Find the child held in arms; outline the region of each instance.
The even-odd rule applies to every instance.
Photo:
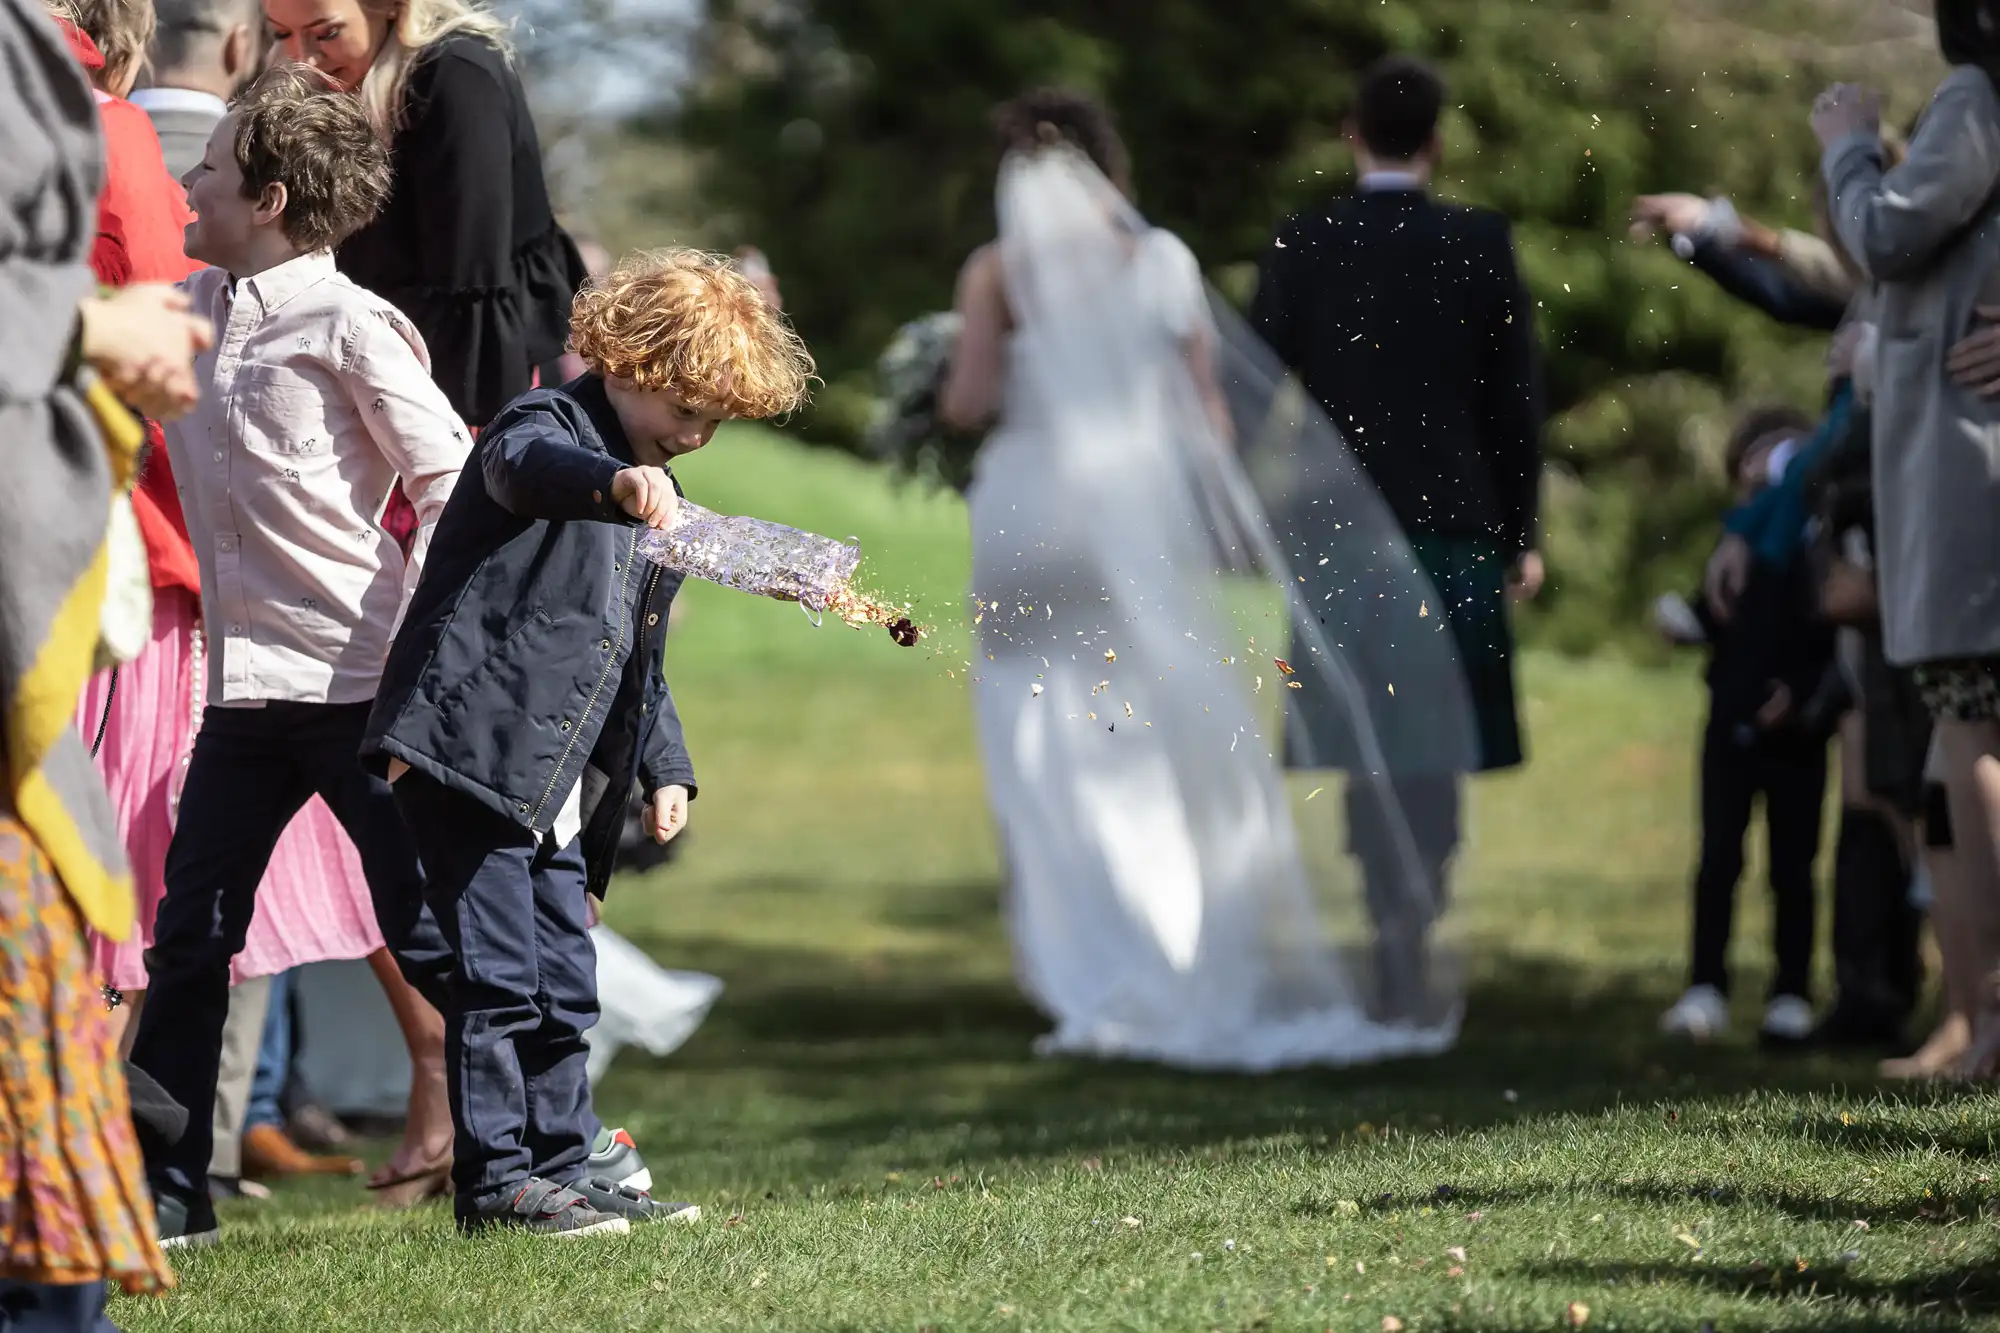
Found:
[[[408,560],[379,524],[390,490],[400,483],[427,529],[442,510],[470,451],[470,439],[429,373],[422,341],[400,313],[338,274],[331,250],[377,212],[390,187],[390,163],[361,106],[302,65],[269,72],[222,117],[185,185],[196,218],[185,235],[188,256],[208,265],[185,282],[190,306],[215,327],[215,346],[197,361],[202,403],[166,436],[200,571],[202,610],[210,645],[207,700],[184,783],[148,964],[149,984],[131,1059],[195,1116],[177,1144],[147,1146],[161,1234],[168,1243],[197,1244],[216,1231],[206,1178],[231,960],[244,946],[260,884],[279,836],[315,793],[323,798],[359,850],[372,902],[321,904],[322,911],[374,920],[412,985],[440,1002],[451,954],[423,907],[421,866],[387,784],[363,770],[357,755],[395,623],[415,586],[427,543],[420,535]]]
[[[617,1234],[637,1222],[696,1218],[692,1205],[663,1203],[586,1170],[593,1129],[584,1035],[600,1013],[585,897],[602,898],[614,867],[628,792],[641,788],[648,832],[663,845],[684,829],[696,782],[663,673],[663,640],[680,577],[640,555],[641,530],[671,528],[681,503],[671,461],[705,446],[722,420],[779,416],[804,401],[814,366],[801,340],[753,284],[725,259],[685,249],[636,254],[576,298],[571,339],[588,372],[563,387],[535,389],[513,402],[481,433],[466,473],[437,526],[424,576],[393,647],[362,752],[388,778],[423,855],[429,901],[457,958],[445,1012],[455,1147],[455,1213],[463,1233],[508,1226],[546,1235]]]

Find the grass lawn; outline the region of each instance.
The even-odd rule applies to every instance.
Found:
[[[669,1061],[625,1053],[598,1092],[607,1119],[636,1133],[665,1192],[702,1203],[706,1222],[611,1242],[457,1241],[444,1209],[392,1216],[367,1209],[357,1186],[304,1186],[225,1211],[226,1245],[182,1259],[182,1287],[164,1300],[118,1300],[112,1315],[126,1330],[933,1329],[1419,1330],[2000,1328],[2000,1188],[1990,1181],[2000,1106],[1984,1092],[1880,1092],[1865,1061],[1762,1057],[1746,1037],[1698,1051],[1660,1041],[1653,1023],[1681,984],[1698,692],[1691,675],[1529,657],[1525,669],[1533,766],[1479,787],[1459,910],[1472,961],[1469,1017],[1459,1051],[1435,1061],[1249,1080],[1032,1059],[1041,1020],[1016,994],[997,917],[998,875],[964,693],[965,518],[949,499],[893,489],[856,464],[740,430],[682,469],[702,502],[863,537],[877,586],[919,598],[941,635],[917,652],[708,587],[691,588],[669,665],[705,789],[679,862],[614,890],[607,919],[666,963],[717,972],[730,987],[705,1028]],[[1739,929],[1739,1027],[1753,1027],[1763,976],[1763,892],[1749,891]]]

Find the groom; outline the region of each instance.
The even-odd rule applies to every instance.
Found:
[[[1514,767],[1524,759],[1516,714],[1507,599],[1534,595],[1543,577],[1534,545],[1543,417],[1531,301],[1518,275],[1507,220],[1495,212],[1434,202],[1427,191],[1441,154],[1437,128],[1446,88],[1436,71],[1412,58],[1391,55],[1365,72],[1345,132],[1357,162],[1355,192],[1285,221],[1263,264],[1251,316],[1257,331],[1323,408],[1388,505],[1436,592],[1453,637],[1477,726],[1477,749],[1465,762],[1480,772]],[[1399,768],[1390,746],[1388,787],[1407,820],[1430,903],[1413,903],[1395,833],[1375,784],[1351,778],[1347,792],[1349,850],[1361,867],[1376,935],[1377,980],[1387,1009],[1405,1016],[1422,1002],[1430,928],[1444,899],[1446,870],[1460,839],[1461,775],[1424,764]]]

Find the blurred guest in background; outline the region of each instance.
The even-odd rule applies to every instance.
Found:
[[[565,349],[571,300],[586,277],[582,258],[554,219],[528,101],[511,63],[507,23],[470,0],[264,0],[272,35],[286,57],[313,65],[363,100],[380,136],[390,145],[397,171],[389,200],[372,224],[342,244],[337,256],[342,272],[409,315],[430,350],[434,376],[464,421],[477,427],[530,385],[535,368],[556,359]]]
[[[1758,796],[1762,795],[1773,905],[1774,974],[1760,1034],[1769,1043],[1799,1042],[1813,1027],[1810,993],[1816,891],[1814,880],[1825,794],[1827,730],[1804,719],[1805,702],[1818,688],[1832,658],[1831,630],[1809,618],[1801,565],[1766,569],[1729,622],[1703,613],[1698,636],[1711,650],[1706,680],[1711,697],[1700,762],[1701,855],[1694,886],[1692,958],[1689,989],[1661,1019],[1664,1032],[1706,1040],[1726,1032],[1729,1018],[1727,954],[1737,885],[1744,869],[1744,841]],[[1734,429],[1724,459],[1741,504],[1769,487],[1813,424],[1797,409],[1780,407],[1753,410]]]
[[[130,100],[148,114],[158,134],[169,172],[178,180],[199,163],[214,125],[226,111],[226,104],[261,67],[264,48],[262,15],[257,0],[155,0],[158,23],[142,85],[133,90]]]
[[[1854,85],[1835,85],[1815,100],[1810,123],[1824,150],[1822,169],[1840,241],[1880,288],[1882,337],[1878,355],[1872,439],[1877,537],[1875,555],[1887,657],[1912,667],[1934,718],[1966,923],[1980,973],[1980,1017],[1964,1068],[1989,1074],[2000,1051],[2000,996],[1995,995],[1993,970],[2000,961],[2000,550],[1994,516],[2000,506],[2000,408],[1953,385],[1945,357],[1953,344],[1975,322],[1975,306],[1991,296],[2000,245],[1991,228],[1978,226],[2000,181],[2000,104],[1992,74],[2000,68],[2000,26],[1989,0],[1940,0],[1935,10],[1941,52],[1953,68],[1931,98],[1902,165],[1888,169],[1879,145],[1879,98]]]

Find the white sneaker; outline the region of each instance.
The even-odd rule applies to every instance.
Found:
[[[1654,621],[1657,628],[1671,643],[1686,646],[1698,646],[1707,642],[1707,633],[1698,615],[1684,598],[1677,594],[1669,593],[1661,596],[1654,605]]]
[[[1669,1035],[1687,1037],[1697,1041],[1707,1041],[1725,1033],[1729,1025],[1728,1001],[1714,986],[1698,985],[1689,988],[1673,1007],[1663,1014],[1660,1021],[1661,1031]]]
[[[1814,1030],[1814,1014],[1811,1006],[1804,998],[1794,995],[1779,995],[1771,999],[1767,1005],[1760,1028],[1760,1036],[1770,1041],[1789,1044],[1804,1042]]]

